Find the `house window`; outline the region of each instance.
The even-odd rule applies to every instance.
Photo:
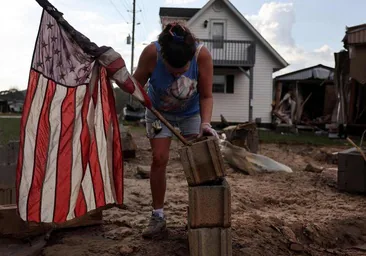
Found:
[[[214,42],[213,43],[213,48],[217,48],[222,49],[224,44],[223,39],[224,41],[224,23],[222,22],[213,22],[212,25],[212,38]]]
[[[213,78],[213,90],[212,88],[213,93],[222,93],[233,94],[234,92],[234,75],[214,75]]]

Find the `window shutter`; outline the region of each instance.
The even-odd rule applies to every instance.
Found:
[[[227,80],[226,85],[226,93],[234,93],[234,75],[227,75],[226,80]]]

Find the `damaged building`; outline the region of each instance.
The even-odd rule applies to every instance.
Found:
[[[290,125],[295,124],[298,126],[310,125],[311,126],[325,127],[325,125],[331,123],[332,117],[337,101],[334,82],[334,68],[333,68],[321,64],[278,76],[274,80],[274,87],[273,118],[273,122],[277,124],[281,123],[285,123]]]
[[[345,125],[348,132],[358,134],[362,132],[366,129],[366,74],[365,70],[366,66],[366,24],[346,28],[346,32],[343,41],[345,50],[335,53],[335,85],[337,96],[337,111],[334,120],[333,120],[336,125]]]

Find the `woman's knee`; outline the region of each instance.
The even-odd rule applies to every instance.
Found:
[[[165,167],[167,165],[169,158],[169,152],[165,152],[158,150],[154,152],[153,153],[153,165],[161,167]]]

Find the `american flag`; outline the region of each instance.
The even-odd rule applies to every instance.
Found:
[[[20,147],[16,179],[18,212],[22,220],[30,222],[60,223],[84,215],[88,212],[111,205],[123,205],[123,165],[121,141],[115,106],[115,101],[111,79],[145,105],[151,108],[151,103],[143,89],[130,75],[121,56],[111,48],[105,46],[99,47],[69,25],[60,12],[46,0],[37,0],[43,10],[32,59],[27,92],[21,122]]]

